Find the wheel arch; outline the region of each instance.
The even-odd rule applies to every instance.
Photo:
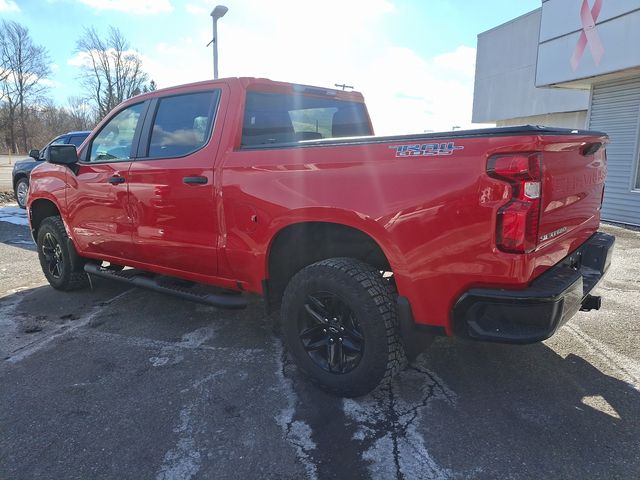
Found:
[[[55,202],[47,198],[38,198],[31,201],[28,206],[31,230],[34,240],[37,236],[37,232],[43,220],[48,217],[53,216],[61,216],[61,210]]]
[[[17,172],[13,178],[13,189],[15,190],[19,181],[23,179],[26,179],[29,183],[29,174],[24,172]]]
[[[280,227],[271,238],[266,254],[265,270],[268,281],[265,296],[270,304],[278,304],[289,280],[300,270],[313,263],[335,257],[347,257],[357,259],[369,264],[382,271],[393,271],[394,266],[388,253],[377,238],[361,226],[325,220],[300,220],[291,222]]]

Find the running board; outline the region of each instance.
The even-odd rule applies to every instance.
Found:
[[[247,303],[243,296],[238,294],[230,294],[212,293],[207,286],[169,277],[157,275],[145,271],[134,269],[129,269],[118,271],[103,267],[93,263],[86,263],[83,268],[88,274],[123,282],[139,287],[148,289],[219,308],[228,309],[246,309]]]

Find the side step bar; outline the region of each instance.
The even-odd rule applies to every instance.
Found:
[[[154,274],[140,270],[132,269],[117,271],[92,263],[86,263],[83,269],[89,274],[130,284],[138,287],[145,288],[179,297],[185,299],[223,309],[242,309],[247,307],[247,301],[240,295],[213,293],[207,290],[206,286]]]

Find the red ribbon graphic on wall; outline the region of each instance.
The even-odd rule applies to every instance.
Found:
[[[588,43],[596,66],[599,64],[605,52],[602,42],[596,28],[596,23],[602,7],[603,0],[595,0],[592,10],[590,9],[588,0],[583,0],[580,15],[582,26],[582,30],[574,51],[570,61],[573,72],[577,70]]]

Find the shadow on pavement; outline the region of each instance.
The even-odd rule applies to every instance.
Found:
[[[321,478],[328,478],[338,470],[353,472],[356,478],[383,471],[382,478],[529,478],[637,478],[640,473],[640,392],[627,383],[605,374],[580,355],[570,354],[564,358],[545,345],[515,346],[480,344],[440,338],[432,348],[401,374],[391,386],[359,399],[340,401],[319,392],[293,373],[300,400],[296,418],[305,419],[310,424],[317,447],[313,454]],[[368,470],[358,472],[354,458],[343,455],[354,444]],[[341,423],[354,426],[355,432],[341,428]]]
[[[237,453],[243,451],[257,465],[273,445],[288,444],[314,465],[318,478],[637,478],[640,474],[640,392],[631,385],[606,374],[591,363],[588,350],[563,329],[571,354],[563,357],[546,344],[523,346],[492,345],[441,338],[388,387],[361,398],[346,400],[330,396],[310,385],[281,354],[258,301],[242,312],[225,312],[140,290],[108,303],[127,288],[104,280],[94,290],[62,295],[46,286],[2,298],[3,309],[22,296],[12,312],[26,318],[47,315],[52,325],[76,322],[69,314],[85,318],[91,308],[100,313],[68,339],[63,339],[18,364],[2,363],[0,372],[0,452],[0,472],[22,472],[24,478],[34,478],[49,471],[41,461],[52,464],[58,455],[51,445],[64,450],[66,456],[55,472],[94,472],[95,465],[111,465],[112,470],[99,473],[121,479],[135,471],[145,479],[175,452],[188,458],[194,452],[171,449],[174,436],[198,454],[198,479],[218,471],[233,474],[240,466],[251,469]],[[288,460],[281,445],[261,471],[263,478],[298,478],[299,466]],[[294,411],[284,430],[276,424],[290,400]],[[306,443],[298,437],[307,431],[311,441]],[[281,369],[286,386],[275,370]],[[186,430],[179,430],[184,415]],[[23,464],[30,455],[33,465]]]

